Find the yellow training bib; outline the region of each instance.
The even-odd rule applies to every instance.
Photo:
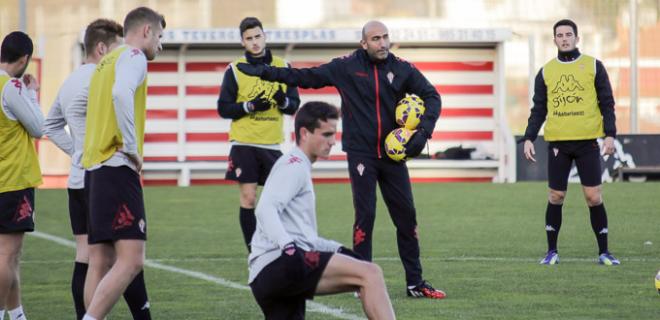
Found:
[[[35,187],[42,183],[42,178],[39,164],[34,142],[32,138],[19,121],[9,119],[4,112],[0,110],[0,193],[25,189]],[[4,93],[4,87],[11,78],[6,75],[0,75],[0,102]]]
[[[83,151],[82,164],[84,168],[90,168],[111,158],[115,152],[123,147],[123,138],[117,122],[112,93],[115,80],[115,66],[119,57],[128,47],[122,46],[107,54],[97,65],[90,82],[86,123],[86,132]],[[146,103],[147,81],[145,76],[144,82],[136,89],[134,97],[134,119],[136,139],[139,154],[143,155],[144,133],[146,114]]]
[[[596,65],[596,59],[590,56],[582,54],[578,59],[570,62],[562,62],[556,58],[549,61],[543,68],[543,76],[547,89],[547,117],[544,132],[544,140],[549,141],[583,140],[594,139],[604,136],[603,121],[599,107],[595,85]]]
[[[243,102],[252,100],[258,96],[261,92],[265,92],[265,96],[273,103],[272,108],[266,111],[251,113],[239,119],[233,120],[231,124],[229,135],[230,140],[243,143],[260,144],[279,144],[284,140],[283,131],[283,115],[277,107],[272,97],[281,88],[286,91],[286,85],[275,82],[271,82],[260,79],[259,77],[249,76],[239,71],[236,67],[236,63],[247,63],[246,57],[244,57],[232,63],[232,67],[238,86],[237,102]],[[286,62],[281,58],[274,56],[270,65],[276,67],[287,67]]]

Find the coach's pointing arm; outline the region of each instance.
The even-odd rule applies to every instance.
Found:
[[[245,63],[238,63],[237,66],[240,71],[246,74],[259,77],[264,80],[279,82],[284,83],[290,86],[295,86],[305,88],[320,88],[328,86],[335,86],[338,76],[340,66],[336,59],[329,63],[321,65],[317,67],[309,68],[285,68],[269,66],[264,64],[256,65]]]

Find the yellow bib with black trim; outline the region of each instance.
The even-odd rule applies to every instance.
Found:
[[[90,168],[111,158],[115,152],[123,147],[123,138],[117,122],[112,92],[115,81],[115,69],[117,60],[124,51],[130,48],[122,46],[109,53],[98,63],[92,76],[89,88],[86,124],[86,132],[83,151],[82,164],[84,168]],[[134,120],[136,139],[139,155],[143,155],[144,134],[146,110],[147,77],[138,87],[134,95]]]
[[[547,117],[544,132],[544,140],[549,141],[583,140],[594,139],[604,136],[603,119],[599,107],[595,85],[596,65],[596,59],[590,56],[582,54],[578,59],[570,62],[562,62],[556,58],[549,61],[543,68],[543,76],[547,89]]]
[[[25,189],[35,187],[42,183],[42,178],[39,164],[34,142],[32,138],[19,121],[9,119],[4,112],[0,110],[0,193]],[[12,78],[6,75],[0,75],[0,101],[4,93],[4,86]]]
[[[236,63],[247,63],[247,59],[243,57],[232,63],[232,69],[236,78],[238,89],[237,98],[236,102],[240,103],[252,100],[258,96],[261,92],[265,92],[265,96],[271,101],[272,107],[268,110],[260,112],[253,112],[243,117],[232,121],[229,133],[229,139],[240,143],[261,144],[279,144],[284,140],[283,129],[283,116],[272,97],[281,86],[286,93],[287,86],[276,82],[271,82],[260,79],[259,77],[249,76],[239,71],[236,67]],[[270,65],[276,67],[287,67],[286,61],[279,57],[274,56]]]

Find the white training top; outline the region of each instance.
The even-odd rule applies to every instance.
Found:
[[[84,188],[84,169],[81,164],[85,131],[85,127],[89,86],[90,81],[96,65],[94,64],[84,64],[76,69],[65,81],[60,89],[56,98],[51,108],[44,124],[44,134],[58,147],[70,156],[72,160],[68,183],[68,188],[75,189],[80,189]],[[69,132],[64,129],[68,124]]]
[[[285,245],[294,242],[298,248],[307,251],[336,252],[342,244],[319,237],[316,220],[315,199],[311,171],[312,166],[310,161],[300,148],[296,147],[291,152],[280,157],[274,165],[267,179],[256,208],[257,226],[251,242],[251,253],[248,258],[249,272],[249,284],[253,281],[262,269],[280,256]]]
[[[19,121],[31,136],[35,138],[39,138],[43,135],[42,130],[44,119],[40,106],[37,99],[37,95],[36,90],[28,89],[21,79],[13,78],[5,84],[2,97],[1,110],[9,119]],[[0,75],[9,75],[6,71],[0,69]]]

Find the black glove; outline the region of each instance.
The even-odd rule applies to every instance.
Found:
[[[418,156],[423,150],[425,145],[426,145],[427,141],[430,136],[428,134],[425,129],[420,127],[411,137],[404,147],[405,147],[405,153],[408,158],[413,158]]]
[[[337,254],[338,253],[352,257],[359,260],[365,260],[363,256],[362,256],[356,252],[346,247],[342,246],[337,250]]]
[[[260,77],[263,73],[267,65],[263,64],[256,64],[242,63],[238,63],[237,66],[238,70],[248,75]]]
[[[251,111],[253,112],[264,111],[268,110],[271,108],[271,104],[270,100],[265,97],[265,91],[262,91],[261,93],[256,96],[253,100],[249,101]]]
[[[273,98],[276,102],[278,107],[282,109],[286,108],[286,93],[284,89],[284,86],[280,85],[278,90],[277,90],[273,96]]]

